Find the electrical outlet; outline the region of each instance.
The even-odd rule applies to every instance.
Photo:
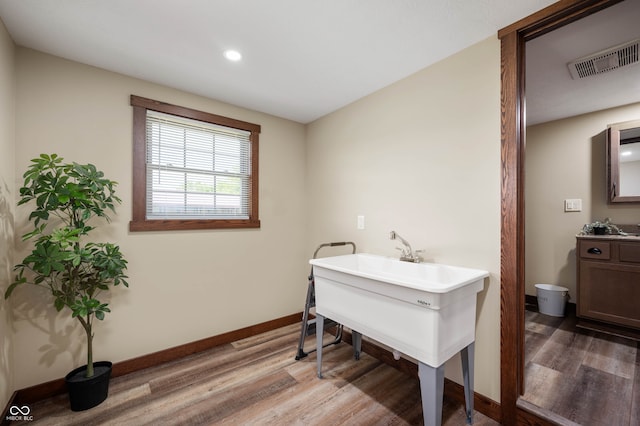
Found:
[[[364,230],[365,228],[365,219],[363,215],[359,215],[358,217],[357,215],[357,229],[360,230]]]
[[[564,211],[567,212],[578,212],[582,211],[582,200],[580,199],[565,199],[564,202]]]

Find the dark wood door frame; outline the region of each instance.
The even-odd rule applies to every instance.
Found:
[[[501,164],[502,168],[501,185],[501,371],[501,423],[505,425],[526,424],[540,424],[534,416],[517,407],[517,402],[524,389],[524,237],[524,163],[525,129],[525,42],[562,26],[610,6],[623,0],[562,0],[538,12],[499,31],[498,36],[501,41]]]

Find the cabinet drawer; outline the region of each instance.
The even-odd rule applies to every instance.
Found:
[[[606,241],[599,241],[588,240],[580,242],[580,252],[579,254],[581,258],[609,260],[611,251],[610,246],[611,243]]]
[[[627,262],[640,263],[640,244],[634,243],[622,243],[622,241],[619,245],[619,253],[620,261]]]

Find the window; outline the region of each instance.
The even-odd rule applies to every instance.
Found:
[[[226,228],[260,228],[258,213],[258,137],[261,126],[245,122],[139,97],[131,95],[133,110],[133,219],[130,223],[130,231],[139,231]]]

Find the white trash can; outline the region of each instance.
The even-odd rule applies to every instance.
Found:
[[[539,312],[548,315],[558,317],[563,317],[565,314],[565,308],[568,297],[569,288],[548,284],[535,284],[536,289]]]

